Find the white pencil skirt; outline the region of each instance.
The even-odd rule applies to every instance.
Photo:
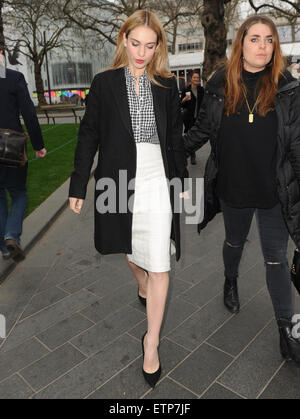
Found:
[[[137,143],[137,168],[133,206],[132,241],[132,254],[128,255],[129,261],[148,271],[156,273],[170,272],[171,238],[172,212],[169,191],[163,163],[160,145],[148,143]]]

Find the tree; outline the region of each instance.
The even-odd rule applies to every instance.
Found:
[[[232,0],[226,4],[225,7],[225,13],[224,17],[226,30],[228,31],[230,27],[231,27],[237,24],[239,25],[240,23],[240,17],[239,12],[245,2],[245,0]]]
[[[2,14],[4,5],[4,0],[0,0],[0,50],[4,51],[5,47],[5,43],[4,32],[3,18]]]
[[[51,0],[5,0],[6,7],[3,13],[3,19],[7,27],[9,33],[14,35],[6,35],[7,44],[20,47],[20,52],[30,59],[34,65],[34,71],[36,87],[39,105],[46,104],[44,93],[44,86],[42,76],[42,66],[44,62],[45,56],[48,52],[63,45],[62,34],[70,26],[69,22],[60,18],[64,4],[64,0],[49,1]],[[45,40],[44,32],[48,38]]]
[[[214,71],[218,63],[226,59],[227,39],[227,32],[224,19],[225,13],[225,4],[229,3],[232,0],[204,0],[203,9],[201,16],[201,22],[204,28],[205,40],[206,40],[205,47],[203,70],[202,78],[205,82],[213,71]]]
[[[261,0],[258,2],[253,0],[249,0],[249,4],[256,13],[262,12],[266,12],[275,18],[275,19],[282,18],[292,27],[295,34],[299,31],[299,26],[297,27],[296,25],[300,16],[300,0],[293,1],[287,0],[280,0],[282,1],[274,0],[269,1]],[[288,63],[292,57],[288,57]]]
[[[178,26],[192,16],[198,13],[202,0],[167,0],[159,2],[156,0],[117,0],[113,1],[101,0],[86,0],[82,1],[76,0],[67,0],[64,9],[65,16],[73,23],[79,26],[81,29],[93,31],[98,34],[100,40],[104,40],[115,46],[116,44],[117,35],[121,27],[128,17],[136,11],[142,9],[149,9],[158,13],[168,34],[173,46],[173,51],[175,49]]]
[[[291,21],[291,19],[295,21],[296,19],[300,17],[300,0],[294,0],[296,1],[288,0],[279,0],[281,1],[275,0],[268,1],[260,0],[261,1],[253,0],[249,0],[249,3],[253,10],[257,13],[261,11],[273,12],[273,15],[277,17],[284,17]]]
[[[105,40],[114,45],[116,45],[116,35],[127,18],[137,10],[146,8],[149,0],[117,0],[113,1],[101,0],[66,0],[62,11],[69,21],[78,26],[84,30],[89,30],[95,32],[99,35],[100,40]]]
[[[184,24],[185,28],[187,25],[191,26],[194,20],[198,18],[202,3],[202,0],[166,0],[162,2],[153,1],[149,3],[150,8],[161,18],[168,37],[168,39],[171,44],[171,53],[174,54],[176,53],[176,44],[180,29]]]

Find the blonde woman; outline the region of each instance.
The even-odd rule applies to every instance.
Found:
[[[142,340],[142,346],[144,357],[143,369],[144,377],[153,388],[161,376],[161,369],[158,351],[160,331],[163,319],[169,283],[171,236],[176,243],[176,260],[180,259],[180,233],[179,214],[174,210],[179,194],[170,194],[167,179],[179,178],[182,183],[187,174],[185,153],[182,142],[182,125],[179,94],[176,81],[167,68],[168,53],[165,33],[159,20],[152,12],[139,10],[125,22],[119,33],[115,59],[111,69],[96,76],[91,87],[87,109],[80,128],[79,137],[75,158],[75,170],[72,175],[70,189],[70,207],[77,215],[81,211],[86,194],[86,190],[94,157],[99,147],[99,160],[95,175],[96,182],[107,178],[113,180],[115,187],[115,211],[104,213],[99,206],[102,190],[96,190],[95,201],[95,247],[102,254],[123,253],[138,283],[138,295],[141,302],[147,306],[148,329]],[[128,193],[128,199],[134,202],[133,211],[120,209],[123,193]],[[134,188],[127,187],[135,180]]]

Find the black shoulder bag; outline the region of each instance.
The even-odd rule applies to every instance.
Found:
[[[27,155],[27,135],[21,132],[14,131],[9,129],[4,129],[0,128],[0,166],[10,167],[17,168],[24,166],[28,160]]]

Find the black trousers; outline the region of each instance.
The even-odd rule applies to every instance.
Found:
[[[223,254],[225,269],[225,276],[229,278],[234,278],[238,277],[238,270],[243,251],[244,246],[248,236],[254,214],[256,215],[261,245],[266,267],[266,277],[268,289],[272,300],[276,318],[278,322],[282,319],[291,321],[293,314],[293,299],[291,281],[289,267],[287,257],[287,250],[289,235],[282,213],[280,204],[270,209],[263,209],[249,208],[241,209],[228,206],[225,202],[221,200],[221,205],[224,219],[226,236],[223,250]]]

